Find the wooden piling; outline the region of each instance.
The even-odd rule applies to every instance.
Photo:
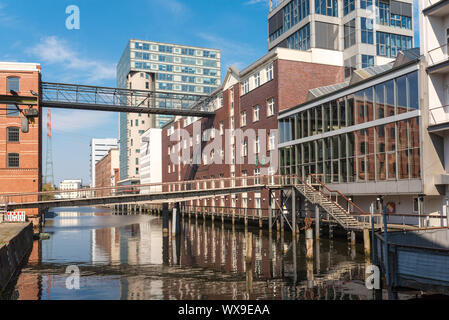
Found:
[[[363,231],[364,247],[365,258],[366,257],[370,257],[371,253],[371,249],[370,238],[369,229],[365,228]]]

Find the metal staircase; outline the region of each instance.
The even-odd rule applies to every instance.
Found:
[[[320,180],[311,174],[311,178],[315,183],[307,183],[296,175],[293,179],[295,188],[312,204],[317,204],[328,213],[331,217],[337,221],[340,226],[347,230],[362,230],[367,227],[364,223],[359,221],[351,215],[351,213],[338,203],[338,197],[348,203],[349,207],[356,208],[363,215],[367,214],[349,199],[339,192],[328,189]],[[332,198],[335,197],[335,200]]]

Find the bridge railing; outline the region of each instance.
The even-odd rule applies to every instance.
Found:
[[[96,198],[114,197],[160,193],[171,193],[180,192],[180,198],[187,196],[186,192],[190,192],[194,195],[194,191],[201,191],[218,189],[234,189],[255,186],[279,185],[285,183],[290,178],[280,175],[256,175],[258,176],[234,177],[226,178],[222,177],[209,179],[186,181],[181,181],[134,185],[124,185],[107,187],[87,188],[67,190],[59,190],[39,192],[9,193],[4,193],[0,194],[0,204],[20,204],[40,202],[51,202],[57,200],[95,199]]]
[[[43,102],[56,102],[77,104],[96,105],[139,107],[159,108],[170,109],[186,109],[194,107],[196,110],[207,111],[209,102],[209,96],[191,93],[176,93],[161,91],[127,89],[70,84],[46,82],[42,82],[42,97]]]
[[[267,218],[270,211],[266,208],[245,207],[235,206],[236,207],[208,205],[206,206],[200,205],[187,205],[180,208],[186,213],[202,215],[201,214],[213,215],[217,217],[221,217],[222,216],[228,218],[233,217],[238,218],[242,218],[247,217],[248,219],[252,219]],[[272,216],[275,217],[277,209],[272,209]]]

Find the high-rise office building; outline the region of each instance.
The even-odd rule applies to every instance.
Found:
[[[117,139],[114,139],[92,139],[90,144],[91,152],[90,156],[91,184],[92,187],[95,187],[96,176],[95,173],[95,167],[96,163],[102,159],[106,155],[107,155],[110,149],[114,149],[118,147]]]
[[[345,68],[345,76],[349,77],[354,69],[385,64],[393,61],[400,51],[412,48],[413,44],[413,0],[276,0],[270,0],[270,11],[268,15],[269,34],[268,39],[268,49],[270,50],[276,47],[282,47],[301,50],[308,50],[312,48],[318,48],[334,50],[343,52],[343,56]]]
[[[121,88],[135,89],[153,91],[160,93],[192,95],[208,95],[216,89],[221,83],[221,55],[219,50],[214,49],[186,46],[131,39],[128,43],[117,66],[117,85]],[[120,113],[119,117],[120,157],[120,184],[129,184],[136,183],[139,179],[140,171],[140,135],[150,128],[158,128],[174,117],[163,115],[149,115]],[[193,103],[187,99],[179,106],[174,105],[174,101],[170,99],[162,99],[157,96],[154,102],[156,107],[169,108],[187,107]]]

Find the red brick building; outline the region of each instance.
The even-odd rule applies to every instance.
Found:
[[[116,186],[118,175],[116,177],[116,173],[119,169],[119,148],[110,149],[108,153],[99,161],[95,165],[95,187],[100,188]],[[109,196],[113,194],[116,190],[101,190],[96,192],[97,196]]]
[[[32,107],[38,110],[39,117],[35,119],[35,123],[30,123],[28,132],[24,133],[21,129],[21,119],[25,116],[18,110],[14,104],[0,104],[0,193],[11,193],[38,192],[41,188],[42,182],[41,161],[42,139],[41,128],[42,122],[41,111],[37,105]],[[31,92],[38,93],[41,74],[41,68],[39,64],[28,63],[0,62],[0,95],[7,97],[15,95],[27,98],[36,98]],[[25,211],[27,216],[36,215],[38,209],[17,210],[20,211]],[[28,105],[19,105],[20,110],[28,109]],[[23,201],[33,201],[35,197],[28,197]],[[15,199],[9,199],[11,202]]]
[[[230,178],[229,185],[240,186],[243,181],[238,178],[274,174],[278,172],[277,130],[278,126],[277,115],[279,111],[295,106],[306,101],[309,89],[341,82],[344,80],[344,67],[339,65],[333,65],[331,61],[341,61],[331,59],[333,52],[329,55],[318,55],[312,51],[305,52],[281,48],[276,48],[240,72],[231,66],[228,71],[223,83],[210,97],[208,108],[217,112],[213,119],[185,117],[179,117],[164,126],[162,134],[162,182]],[[190,201],[187,205],[204,206],[219,206],[239,208],[269,208],[269,192],[265,190],[260,193],[250,193]],[[178,139],[176,129],[184,129],[191,139]],[[198,150],[201,144],[201,165],[193,158],[194,150]],[[235,133],[240,129],[243,136],[242,140],[237,136],[230,140],[230,133]],[[218,180],[215,185],[211,182],[203,184],[202,188],[220,187]],[[173,160],[182,159],[184,154],[190,155],[187,162],[174,163]],[[166,191],[175,191],[176,185],[167,185]],[[221,141],[221,148],[214,147]],[[214,133],[208,130],[215,129]],[[232,178],[237,178],[234,183]],[[227,140],[227,129],[229,134]]]

